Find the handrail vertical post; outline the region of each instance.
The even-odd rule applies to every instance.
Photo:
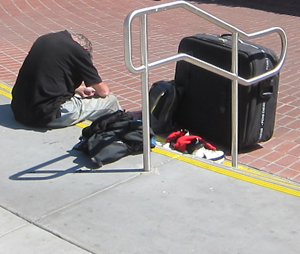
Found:
[[[148,54],[148,49],[147,26],[147,14],[143,14],[140,18],[140,28],[141,32],[140,36],[141,64],[146,67],[141,74],[142,88],[141,87],[142,95],[142,116],[143,138],[143,163],[145,171],[151,171],[150,144],[150,132],[149,99],[149,77]]]
[[[232,159],[232,167],[237,167],[238,165],[238,134],[238,32],[234,32],[232,35],[232,67],[231,73],[235,74],[236,78],[232,80],[232,100],[231,98],[232,106],[232,147],[231,151]]]

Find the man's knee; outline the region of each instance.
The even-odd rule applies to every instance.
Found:
[[[122,109],[118,100],[117,97],[112,94],[110,94],[110,95],[106,97],[109,101],[109,103],[112,109],[116,110],[120,110]]]

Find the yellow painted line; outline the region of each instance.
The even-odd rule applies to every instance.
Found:
[[[82,128],[84,128],[88,126],[84,123],[80,123],[82,122],[78,123],[75,125]]]
[[[255,169],[252,169],[248,167],[241,165],[239,165],[238,168],[242,170],[242,171],[255,177],[255,176],[258,177],[258,176],[262,178],[267,179],[280,183],[287,185],[291,185],[291,186],[295,187],[295,185],[291,184],[291,181],[287,179],[281,178],[275,175],[273,175],[269,173]],[[231,163],[228,161],[226,161],[222,164],[224,165],[231,166]],[[300,189],[300,186],[297,186],[298,189]]]
[[[92,123],[90,121],[86,120],[82,122],[76,124],[76,126],[83,128],[84,128],[90,125]]]
[[[12,99],[12,97],[11,93],[9,93],[5,91],[0,90],[0,94],[10,99]]]
[[[274,181],[281,184],[282,183],[286,185],[290,185],[290,184],[290,180],[281,178],[275,175],[273,175],[267,172],[256,170],[258,169],[252,169],[248,167],[242,165],[238,165],[238,167],[243,173],[245,172],[248,174],[253,176],[254,177],[259,177],[263,178],[267,180],[272,179],[272,181]],[[226,160],[221,164],[231,167],[232,165],[233,164],[229,161],[226,161]],[[157,141],[164,143],[165,141],[165,139],[161,137],[157,137]],[[298,188],[300,189],[300,185]],[[294,185],[291,185],[292,186],[294,187]]]
[[[207,163],[190,158],[183,155],[180,155],[173,153],[175,155],[171,155],[169,154],[173,152],[166,151],[163,149],[159,148],[155,147],[157,148],[152,149],[152,151],[163,155],[169,156],[178,160],[197,166],[211,171],[231,177],[248,182],[254,184],[282,192],[299,197],[300,197],[300,191],[295,189],[278,184],[255,178],[240,173],[225,169],[219,166],[212,164]],[[299,188],[298,186],[294,185],[292,186]]]
[[[10,92],[12,91],[12,88],[8,86],[1,83],[0,82],[0,87]]]
[[[249,168],[245,166],[239,165],[240,172],[236,172],[232,170],[222,168],[216,164],[211,164],[207,163],[179,154],[156,147],[152,149],[153,152],[167,156],[171,158],[179,160],[202,168],[221,174],[241,180],[264,187],[299,197],[300,197],[300,186],[295,185],[286,180],[270,174],[260,171]],[[8,98],[12,98],[11,94],[12,88],[1,83],[0,82],[0,87],[6,91],[0,90],[0,94]],[[84,128],[90,125],[91,121],[86,121],[79,123],[75,125],[81,128]],[[224,161],[224,165],[230,166],[229,162]],[[163,138],[157,137],[159,141],[163,142]]]
[[[10,99],[12,99],[12,95],[11,94],[12,88],[8,86],[1,83],[0,84],[0,89],[1,87],[0,92],[0,94]]]
[[[278,176],[270,174],[270,173],[256,169],[250,168],[246,166],[239,164],[237,169],[235,168],[234,170],[239,172],[244,175],[247,174],[247,175],[252,177],[253,178],[260,178],[261,180],[263,179],[270,182],[271,181],[278,184],[288,186],[294,189],[299,189],[300,191],[300,184],[299,186],[292,183],[290,180],[278,177]],[[231,167],[231,162],[226,160],[221,164],[226,166]],[[158,141],[163,143],[165,140],[165,139],[161,137],[157,137],[157,139]],[[169,153],[165,155],[171,157],[173,156],[170,156],[170,152],[167,152]],[[166,150],[162,149],[160,150],[164,151]],[[190,158],[188,159],[192,160],[194,159]]]

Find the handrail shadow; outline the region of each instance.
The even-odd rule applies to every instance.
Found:
[[[136,168],[128,169],[101,169],[94,163],[86,155],[79,151],[69,150],[68,153],[50,160],[17,173],[9,177],[10,180],[26,181],[47,180],[56,178],[72,173],[127,173],[144,172],[144,169],[134,169]],[[76,157],[73,162],[78,165],[76,165],[66,169],[43,169],[45,167],[70,157]]]
[[[300,1],[298,0],[280,1],[282,0],[188,0],[188,2],[193,2],[209,4],[214,4],[233,7],[244,7],[254,9],[281,14],[283,14],[295,16],[300,16]]]

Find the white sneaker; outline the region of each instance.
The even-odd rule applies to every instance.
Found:
[[[201,158],[205,158],[213,161],[218,163],[222,163],[225,159],[225,153],[223,151],[217,150],[213,150],[207,149],[204,147],[198,148],[200,149],[195,150],[193,154],[197,157]]]

